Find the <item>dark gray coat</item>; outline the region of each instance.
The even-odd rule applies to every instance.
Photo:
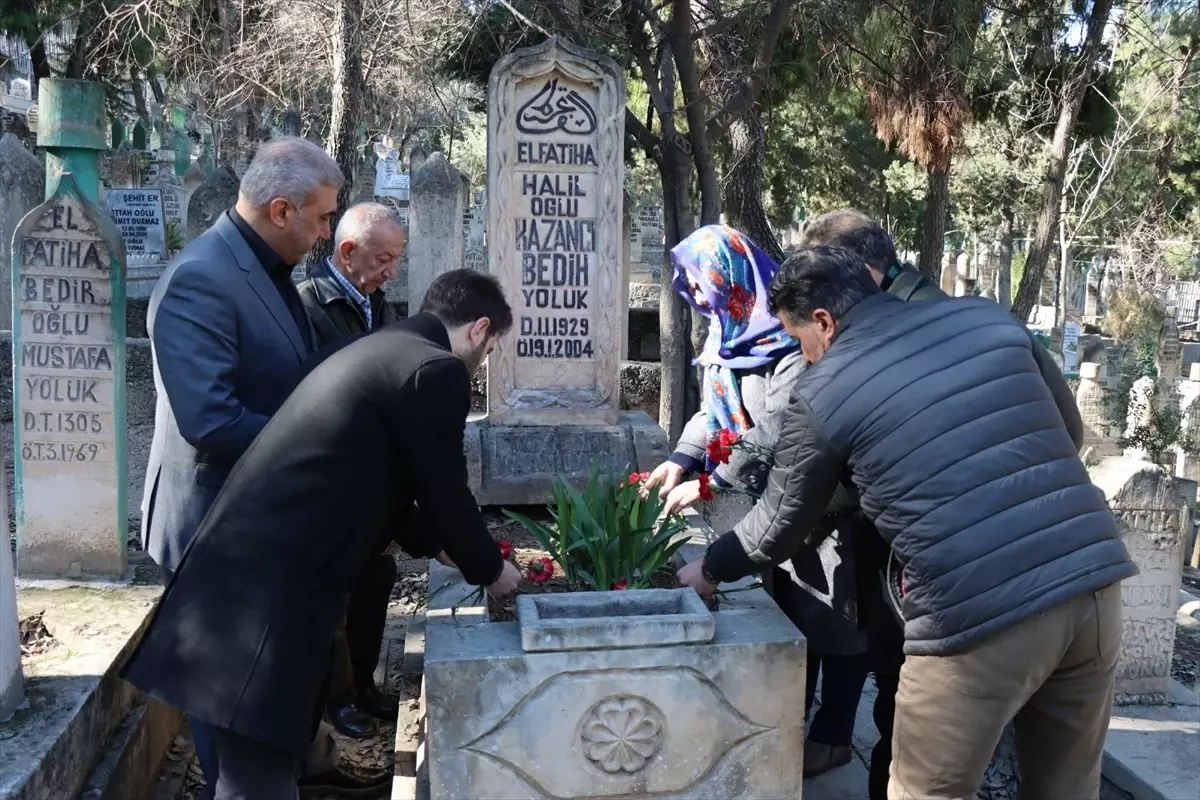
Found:
[[[722,580],[734,580],[790,558],[809,538],[843,476],[860,492],[862,508],[904,565],[905,653],[937,656],[969,648],[982,638],[1073,597],[1136,574],[1101,491],[1092,484],[1037,360],[1029,333],[993,300],[963,298],[931,303],[904,303],[884,293],[866,298],[841,320],[836,340],[820,362],[806,372],[784,414],[776,458],[764,497],[738,527],[709,548],[709,571]]]
[[[144,548],[159,565],[173,570],[236,462],[298,383],[308,351],[304,338],[313,336],[311,330],[301,331],[275,285],[227,213],[222,215],[213,226],[182,250],[159,280],[148,305],[147,326],[151,340],[157,400],[154,435],[147,469],[142,507],[142,539]]]

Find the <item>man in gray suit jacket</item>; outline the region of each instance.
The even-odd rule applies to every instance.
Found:
[[[305,361],[316,348],[313,330],[291,277],[292,269],[319,240],[330,238],[330,223],[344,179],[339,167],[318,145],[299,138],[285,138],[262,145],[242,179],[237,204],[180,252],[159,281],[149,303],[147,325],[152,343],[157,398],[156,419],[142,508],[144,549],[164,568],[168,582],[186,555],[187,548],[233,467],[301,379]],[[335,795],[364,788],[338,771],[331,736],[318,736],[321,764],[308,764],[323,794]],[[211,797],[218,771],[207,725],[193,719],[193,733]]]

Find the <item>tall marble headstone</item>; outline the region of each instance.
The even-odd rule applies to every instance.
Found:
[[[44,170],[37,158],[27,151],[14,134],[6,133],[0,139],[0,272],[0,309],[4,309],[0,329],[11,329],[11,275],[8,271],[12,262],[10,249],[14,232],[21,219],[44,199]]]
[[[1108,458],[1090,472],[1093,481],[1104,493],[1121,527],[1121,534],[1131,558],[1138,567],[1140,574],[1122,581],[1123,631],[1116,680],[1116,701],[1165,704],[1170,689],[1172,656],[1184,556],[1191,520],[1179,483],[1158,465],[1126,458]]]
[[[488,192],[489,267],[505,287],[515,318],[513,334],[503,340],[489,359],[489,417],[496,424],[543,425],[610,425],[617,421],[619,405],[618,373],[625,313],[621,259],[625,86],[620,68],[612,61],[552,37],[540,45],[515,52],[496,64],[489,79]]]
[[[22,220],[14,238],[14,411],[18,572],[27,577],[122,577],[126,563],[125,467],[124,324],[124,254],[120,235],[105,213],[88,200],[70,175],[62,177],[54,194]]]

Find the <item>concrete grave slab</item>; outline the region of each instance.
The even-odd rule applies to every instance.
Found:
[[[1200,695],[1172,680],[1166,706],[1121,706],[1114,708],[1106,739],[1102,770],[1104,776],[1139,800],[1189,800],[1200,796]]]

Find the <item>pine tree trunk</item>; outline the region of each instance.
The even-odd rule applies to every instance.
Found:
[[[362,14],[362,0],[335,0],[330,34],[333,57],[331,124],[325,147],[340,167],[345,182],[338,196],[338,210],[331,222],[331,231],[336,227],[341,215],[350,204],[358,159],[358,149],[363,111],[363,80],[360,29]],[[332,252],[332,240],[318,242],[308,257],[310,268]]]
[[[1072,70],[1073,75],[1062,83],[1059,115],[1050,148],[1043,183],[1044,187],[1041,207],[1037,215],[1034,236],[1029,248],[1024,270],[1012,308],[1013,315],[1022,323],[1026,322],[1039,296],[1042,279],[1055,244],[1065,176],[1076,124],[1087,91],[1092,82],[1094,66],[1100,51],[1102,35],[1114,0],[1095,0],[1089,21],[1084,52]]]
[[[784,254],[771,229],[762,204],[765,154],[765,130],[756,108],[751,108],[731,118],[728,130],[729,155],[725,171],[725,184],[723,202],[727,223],[750,237],[770,256],[778,262],[782,261]]]
[[[919,270],[927,277],[940,285],[941,279],[941,263],[943,254],[949,203],[950,159],[946,158],[944,165],[930,166],[927,171],[928,176],[925,203],[924,229],[919,262]]]

